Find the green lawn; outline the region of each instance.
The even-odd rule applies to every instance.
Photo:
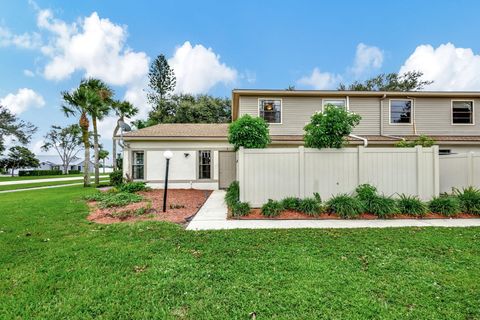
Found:
[[[186,231],[177,225],[155,222],[109,225],[100,225],[86,222],[87,209],[80,197],[94,190],[78,187],[0,194],[0,314],[7,319],[51,318],[172,319],[247,319],[250,312],[257,311],[257,319],[367,319],[480,319],[480,228],[428,228],[329,230],[244,230],[201,232]]]
[[[19,184],[9,185],[0,185],[0,191],[12,190],[23,189],[33,188],[47,186],[63,185],[72,184],[79,184],[83,183],[83,180],[69,180],[65,181],[59,180],[61,181],[41,182],[36,182]],[[99,182],[108,183],[110,179],[106,179],[101,177]],[[93,183],[93,179],[91,182]]]
[[[58,175],[38,176],[20,176],[22,177],[16,176],[13,177],[9,176],[4,176],[0,177],[0,182],[12,181],[33,180],[42,179],[61,178],[65,178],[78,177],[79,179],[83,177],[83,174],[70,174],[66,175]],[[105,174],[101,173],[100,176],[108,176],[108,173]],[[92,177],[94,177],[93,174]]]

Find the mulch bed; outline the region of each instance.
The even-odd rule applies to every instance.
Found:
[[[90,207],[90,213],[87,219],[97,223],[108,224],[122,222],[143,221],[147,220],[160,221],[167,221],[182,224],[188,223],[188,219],[195,215],[210,195],[212,191],[208,190],[182,189],[168,189],[167,208],[166,213],[162,212],[163,206],[163,189],[154,189],[154,190],[139,192],[137,193],[145,197],[144,201],[136,203],[132,203],[122,207],[107,208],[103,209],[98,207],[97,203],[93,201],[88,203]],[[128,214],[142,208],[146,209],[142,215]]]
[[[317,216],[310,216],[306,214],[300,212],[288,210],[284,211],[279,215],[275,217],[269,217],[263,216],[260,208],[255,208],[250,211],[249,215],[245,216],[237,217],[233,217],[230,213],[228,219],[245,220],[336,220],[343,219],[335,214],[331,214],[323,213]],[[462,213],[458,215],[453,217],[449,217],[438,214],[433,213],[429,213],[422,217],[418,217],[407,215],[396,215],[387,219],[450,219],[448,218],[456,219],[460,218],[465,219],[480,218],[480,216]],[[364,213],[355,219],[358,220],[375,220],[382,219],[370,213]]]

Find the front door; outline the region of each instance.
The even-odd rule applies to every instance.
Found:
[[[232,151],[219,151],[219,189],[226,189],[232,182],[236,180],[236,153]]]

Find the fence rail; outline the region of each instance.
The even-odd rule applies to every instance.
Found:
[[[240,186],[240,200],[248,202],[254,207],[259,207],[270,199],[278,200],[288,196],[294,196],[302,198],[312,196],[314,192],[318,192],[324,200],[340,193],[352,193],[358,184],[369,183],[376,186],[381,194],[391,195],[404,193],[411,195],[416,195],[425,200],[439,194],[439,167],[438,146],[427,148],[418,147],[412,148],[366,148],[360,146],[356,148],[332,149],[319,150],[301,147],[295,148],[240,149],[238,155],[238,178]]]

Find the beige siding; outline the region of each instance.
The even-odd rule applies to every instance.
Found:
[[[354,129],[353,133],[359,135],[380,135],[380,100],[377,98],[350,98],[349,105],[349,110],[358,114],[361,115],[362,119],[359,125]]]
[[[473,135],[480,134],[480,100],[474,100],[475,125],[451,125],[451,98],[414,98],[414,124],[390,124],[390,112],[389,103],[392,98],[388,97],[383,102],[383,133],[389,135],[411,135],[415,134],[440,135]],[[270,131],[272,135],[303,135],[303,128],[314,112],[321,110],[322,100],[329,97],[283,97],[279,96],[282,100],[282,124],[270,124]],[[364,135],[381,135],[380,98],[351,97],[349,103],[350,111],[360,114],[362,118],[361,123],[354,130],[353,134]],[[258,117],[258,100],[262,96],[241,96],[239,102],[239,115],[248,114]]]

